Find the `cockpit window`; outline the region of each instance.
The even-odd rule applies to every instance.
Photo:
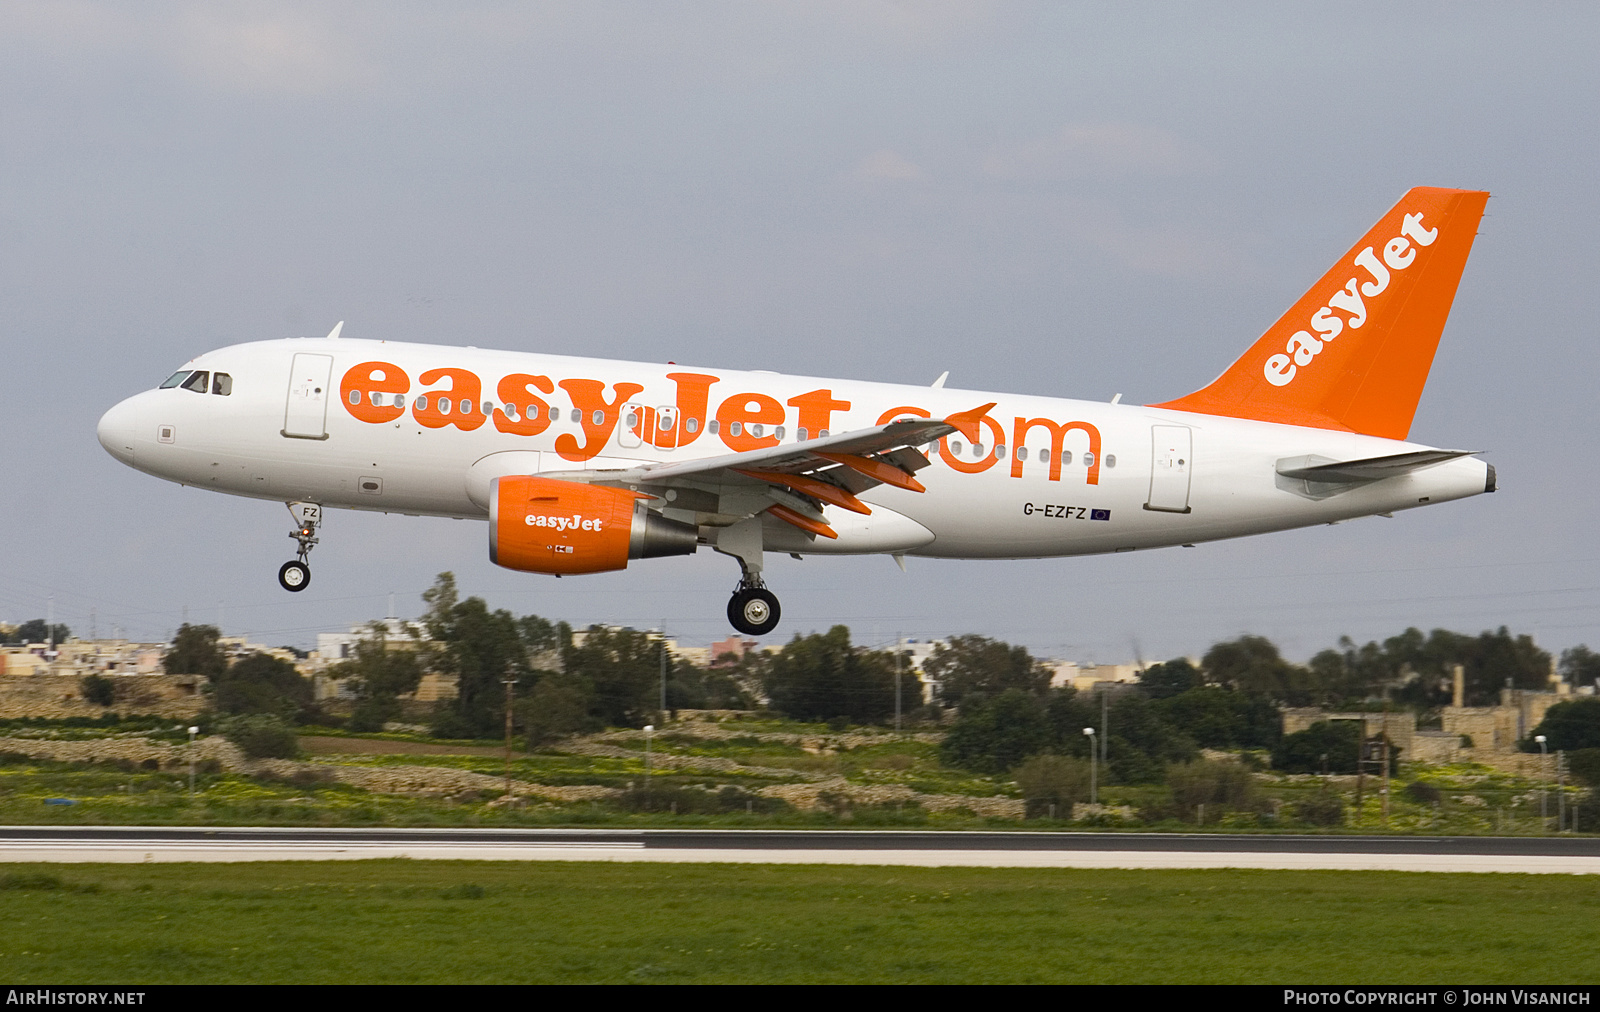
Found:
[[[215,394],[225,396],[231,395],[231,375],[223,372],[218,372],[214,374],[212,385],[212,393]]]
[[[181,384],[181,388],[199,393],[206,393],[210,374],[207,370],[192,372],[188,379]]]
[[[176,387],[191,375],[189,370],[180,370],[161,383],[159,389],[166,389]]]

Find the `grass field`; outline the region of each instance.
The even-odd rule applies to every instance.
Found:
[[[11,981],[64,983],[927,982],[1584,983],[1600,978],[1600,881],[1594,877],[1267,871],[1145,871],[448,862],[0,866],[0,976]]]

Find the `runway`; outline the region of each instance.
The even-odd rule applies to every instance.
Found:
[[[1600,838],[1323,836],[1038,832],[958,832],[755,830],[508,829],[55,827],[0,827],[0,862],[206,862],[359,860],[385,858],[456,860],[692,862],[1058,868],[1236,868],[1600,874]]]

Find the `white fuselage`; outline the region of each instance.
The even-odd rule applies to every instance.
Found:
[[[203,354],[184,368],[228,375],[229,393],[174,388],[140,392],[109,410],[99,424],[99,439],[115,457],[144,472],[186,485],[261,499],[408,514],[487,518],[486,480],[499,474],[592,470],[724,455],[759,445],[874,426],[900,413],[941,418],[992,401],[978,445],[953,435],[927,453],[933,463],[917,473],[925,494],[881,485],[860,496],[875,509],[870,518],[827,506],[837,541],[769,528],[768,550],[810,553],[891,553],[958,558],[1019,558],[1102,553],[1200,542],[1332,522],[1471,496],[1492,489],[1492,469],[1470,456],[1344,489],[1314,488],[1276,473],[1284,459],[1355,460],[1422,449],[1416,444],[1349,433],[1130,405],[681,366],[349,339],[297,339],[238,345]],[[673,430],[672,438],[653,439],[657,424]]]

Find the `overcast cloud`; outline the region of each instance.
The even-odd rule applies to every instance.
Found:
[[[882,3],[273,4],[9,2],[0,7],[0,325],[7,365],[0,620],[55,614],[77,630],[164,639],[184,616],[283,644],[383,614],[392,591],[407,616],[437,571],[514,612],[668,628],[697,644],[722,637],[736,565],[711,553],[560,583],[491,566],[482,523],[334,513],[325,527],[312,589],[291,598],[273,577],[292,550],[283,506],[182,489],[122,467],[93,438],[98,415],[199,352],[229,343],[323,333],[345,319],[344,335],[683,362],[926,384],[948,368],[950,386],[1145,402],[1182,395],[1215,377],[1411,185],[1478,187],[1494,193],[1411,435],[1422,443],[1487,450],[1503,491],[1396,517],[1133,556],[1018,562],[911,562],[905,576],[887,559],[776,561],[767,572],[786,612],[777,639],[844,621],[865,641],[972,631],[1021,642],[1044,654],[1105,662],[1193,653],[1245,631],[1268,635],[1299,659],[1345,635],[1380,639],[1408,626],[1529,631],[1549,650],[1600,639],[1596,544],[1595,310],[1600,15],[1586,5]]]

